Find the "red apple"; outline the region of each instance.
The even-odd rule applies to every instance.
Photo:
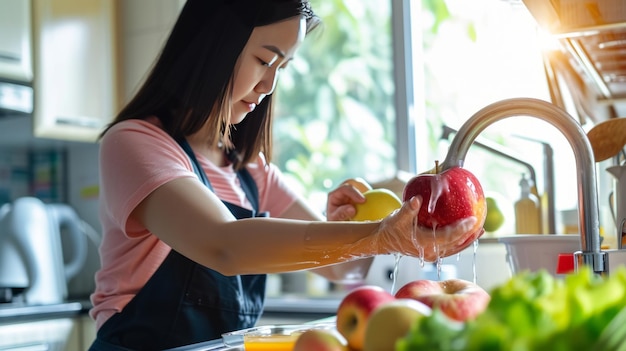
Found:
[[[362,350],[363,348],[366,326],[371,315],[378,307],[387,302],[395,300],[395,297],[389,292],[378,286],[370,285],[365,285],[356,288],[347,293],[338,306],[336,319],[337,329],[340,334],[345,338],[350,348],[357,350]]]
[[[343,351],[347,350],[347,345],[345,339],[335,331],[323,329],[310,329],[305,331],[300,335],[298,337],[293,347],[293,351]]]
[[[438,308],[447,316],[452,319],[458,321],[464,321],[473,319],[485,310],[490,300],[490,295],[480,286],[472,282],[461,279],[450,279],[442,281],[437,281],[422,279],[409,282],[400,288],[395,294],[395,298],[409,298],[417,300],[434,309]]]
[[[465,248],[483,233],[483,226],[487,211],[485,196],[481,185],[475,176],[469,171],[461,167],[452,167],[440,173],[433,174],[429,173],[420,174],[410,179],[405,186],[403,192],[403,202],[415,196],[420,196],[423,202],[417,218],[418,224],[427,228],[442,228],[469,217],[475,216],[478,220],[469,232],[468,237],[460,241],[461,249]]]

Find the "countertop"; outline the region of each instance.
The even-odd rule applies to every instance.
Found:
[[[336,297],[322,297],[316,298],[310,297],[288,296],[283,297],[268,297],[265,302],[264,311],[270,313],[274,312],[285,313],[305,313],[328,314],[335,314],[342,298]]]
[[[89,300],[81,300],[62,303],[45,305],[30,305],[22,303],[14,303],[0,304],[0,325],[59,318],[73,318],[87,313],[91,306]],[[311,321],[319,320],[335,314],[341,299],[337,297],[320,297],[283,296],[279,297],[267,297],[265,305],[264,313],[269,315],[274,314],[296,314],[307,318]],[[243,350],[243,346],[239,345],[227,346],[220,339],[177,348],[177,351],[192,351],[217,350],[225,351]]]
[[[87,313],[91,306],[89,300],[79,300],[55,304],[43,305],[31,305],[23,303],[12,303],[0,304],[0,324],[6,324],[26,321],[58,318],[71,317]],[[318,298],[314,298],[293,296],[286,296],[284,297],[270,297],[266,298],[264,313],[269,314],[277,313],[284,314],[299,314],[315,316],[330,315],[334,315],[341,300],[335,297],[329,298],[322,297]]]
[[[28,321],[49,319],[71,317],[77,316],[88,311],[90,304],[86,301],[69,301],[67,302],[54,304],[40,305],[32,305],[21,303],[14,303],[0,304],[0,325]]]

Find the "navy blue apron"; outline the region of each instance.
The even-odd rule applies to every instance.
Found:
[[[89,350],[96,351],[141,350],[159,350],[192,344],[220,338],[222,333],[252,327],[261,315],[264,301],[266,274],[226,276],[194,262],[172,249],[165,260],[146,284],[121,312],[114,315],[105,322],[97,332],[97,338]],[[243,189],[254,210],[249,210],[230,203],[223,202],[237,219],[259,216],[267,216],[267,213],[258,213],[258,190],[254,181],[245,168],[237,174]],[[183,140],[179,142],[191,160],[195,172],[205,185],[212,189],[207,177],[187,142]]]

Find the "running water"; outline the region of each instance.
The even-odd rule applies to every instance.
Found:
[[[447,181],[438,175],[435,175],[438,180],[431,183],[431,191],[427,208],[428,212],[432,214],[435,210],[439,198],[449,187]],[[442,263],[443,258],[440,252],[440,248],[438,244],[436,230],[437,224],[434,220],[431,227],[433,227],[432,231],[433,245],[432,249],[436,257],[435,263],[437,271],[437,276],[439,279],[441,275]],[[419,253],[418,257],[420,268],[424,269],[425,263],[425,259],[424,246],[420,244],[417,235],[418,218],[416,217],[413,222],[413,227],[412,240],[414,247],[418,249]],[[392,292],[395,287],[399,260],[396,256],[396,264],[394,268],[394,276],[392,280]]]
[[[473,277],[473,281],[476,285],[477,281],[477,273],[476,264],[477,252],[479,244],[479,240],[477,238],[473,243],[473,256],[472,267]]]
[[[436,181],[431,182],[431,191],[429,200],[428,205],[428,211],[431,215],[434,213],[438,203],[439,199],[444,193],[449,192],[449,184],[446,178],[441,177],[439,174],[435,174]],[[436,230],[438,226],[438,222],[434,219],[431,224],[433,229],[432,231],[433,237],[433,248],[436,258],[437,277],[440,277],[443,256],[445,253],[440,252],[440,248],[438,243]]]
[[[449,192],[449,184],[446,178],[442,178],[440,174],[435,174],[434,176],[436,180],[431,182],[431,191],[427,209],[430,214],[434,213],[438,201],[440,196],[445,192]]]
[[[395,291],[399,268],[400,259],[402,258],[402,255],[398,254],[394,254],[395,258],[394,268],[391,277],[392,283],[390,291],[391,294],[395,294]]]
[[[416,235],[418,223],[417,217],[413,219],[412,234],[412,240],[414,247],[418,249],[418,254],[417,258],[419,261],[420,267],[423,268],[425,259],[424,248],[422,245],[420,245],[417,239],[417,235]]]

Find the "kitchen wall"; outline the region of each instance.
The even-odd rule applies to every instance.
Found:
[[[93,277],[99,266],[99,259],[96,239],[100,238],[101,228],[98,216],[98,144],[94,143],[71,144],[67,149],[68,189],[68,203],[75,209],[78,214],[94,231],[88,242],[88,258],[84,269],[68,283],[68,291],[70,296],[83,297],[88,296],[95,287]]]
[[[98,143],[82,143],[68,146],[67,150],[68,186],[68,203],[73,206],[80,216],[95,229],[100,231],[100,226],[98,216]]]

